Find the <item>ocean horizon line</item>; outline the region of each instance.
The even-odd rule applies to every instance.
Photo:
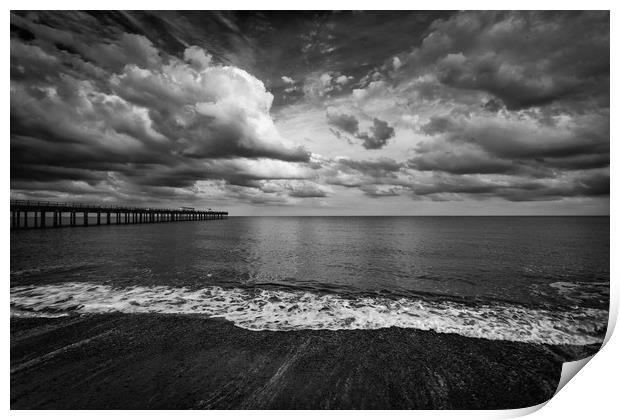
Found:
[[[228,218],[237,217],[430,217],[434,218],[441,217],[610,217],[609,213],[605,215],[593,214],[575,215],[557,214],[542,215],[530,214],[505,214],[491,215],[479,214],[469,215],[465,214],[459,215],[432,215],[428,214],[418,215],[387,215],[367,214],[369,215],[361,214],[344,214],[346,215],[338,214],[305,214],[295,215],[291,214],[277,215],[252,215],[238,214],[240,215],[229,214]]]

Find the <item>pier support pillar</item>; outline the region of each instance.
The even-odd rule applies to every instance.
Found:
[[[46,226],[46,213],[45,211],[41,211],[40,214],[40,224],[41,228],[45,228]]]

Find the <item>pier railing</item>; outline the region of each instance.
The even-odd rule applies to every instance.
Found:
[[[176,222],[177,221],[194,221],[226,219],[228,215],[227,211],[199,210],[187,207],[171,208],[137,207],[133,206],[87,203],[55,202],[47,201],[11,200],[10,206],[11,214],[11,225],[13,229],[77,226],[77,216],[81,215],[82,226],[99,225]],[[89,223],[91,215],[96,218],[96,222]],[[102,223],[102,215],[106,217]]]

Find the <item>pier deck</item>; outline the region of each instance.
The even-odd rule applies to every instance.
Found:
[[[64,203],[44,201],[11,200],[10,206],[11,216],[11,229],[38,228],[50,228],[100,225],[177,222],[184,221],[200,221],[226,219],[229,213],[225,211],[199,210],[186,207],[180,207],[175,209],[149,208],[80,203]]]

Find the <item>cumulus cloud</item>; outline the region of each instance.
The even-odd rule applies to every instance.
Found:
[[[303,167],[310,154],[281,137],[270,115],[273,98],[261,81],[240,68],[215,64],[210,54],[198,47],[187,47],[182,54],[182,59],[157,50],[149,40],[139,35],[122,34],[116,38],[103,41],[85,50],[79,40],[72,36],[66,39],[63,49],[52,43],[32,44],[12,38],[11,61],[13,76],[11,82],[11,175],[13,187],[27,190],[29,185],[55,182],[52,191],[77,193],[75,181],[101,192],[109,192],[115,187],[127,189],[132,185],[166,188],[189,188],[201,179],[221,179],[234,184],[250,184],[254,179],[304,177]]]
[[[595,114],[559,118],[550,126],[534,116],[506,114],[502,117],[481,115],[451,115],[432,117],[420,130],[431,138],[418,144],[415,156],[408,161],[408,167],[418,171],[428,171],[434,174],[429,185],[416,185],[412,187],[416,194],[423,195],[446,193],[485,196],[499,196],[512,201],[551,200],[566,196],[609,194],[609,128],[606,114]]]
[[[374,198],[400,196],[403,192],[403,188],[399,186],[379,185],[371,184],[362,186],[361,189],[367,196]]]
[[[355,100],[359,101],[368,100],[385,94],[389,90],[387,82],[381,80],[377,80],[369,83],[365,88],[353,89],[352,94]]]
[[[440,171],[455,174],[465,174],[476,173],[480,174],[491,173],[495,173],[499,174],[513,172],[517,165],[513,165],[511,161],[491,156],[488,153],[474,145],[466,144],[451,145],[441,142],[434,143],[430,142],[421,145],[416,148],[417,155],[410,159],[410,166],[421,171]]]
[[[422,131],[429,135],[439,135],[433,140],[422,144],[417,148],[420,154],[437,147],[442,141],[446,150],[450,149],[454,159],[460,159],[458,145],[466,145],[469,151],[476,149],[481,150],[494,157],[506,159],[542,161],[549,158],[559,159],[591,154],[609,156],[609,127],[606,123],[607,118],[606,114],[592,114],[573,117],[558,121],[555,125],[551,126],[542,123],[535,118],[524,116],[511,116],[490,118],[485,116],[444,116],[432,117],[428,123],[422,127]]]
[[[327,188],[318,184],[314,183],[306,182],[301,183],[288,183],[287,188],[291,197],[306,198],[316,198],[325,197],[329,194]]]
[[[313,73],[307,76],[304,82],[303,91],[306,99],[313,101],[319,102],[329,98],[343,96],[351,92],[354,77],[342,73],[337,71],[325,72]]]
[[[355,116],[347,113],[340,109],[329,107],[326,112],[327,120],[329,124],[349,134],[353,135],[357,138],[363,140],[362,146],[367,149],[379,149],[385,146],[389,139],[393,137],[395,133],[394,128],[390,126],[387,122],[376,118],[373,119],[373,124],[370,128],[370,132],[359,132],[359,122]],[[341,137],[336,131],[336,136]]]
[[[352,81],[354,78],[351,76],[343,75],[336,77],[335,82],[341,85],[345,85]]]
[[[320,172],[325,182],[332,185],[337,185],[349,188],[359,188],[370,196],[369,189],[371,185],[376,191],[397,186],[406,186],[409,182],[407,174],[403,171],[407,169],[406,162],[398,162],[389,158],[382,158],[371,160],[357,160],[346,158],[341,158],[331,161],[323,162],[322,168]]]
[[[358,138],[363,139],[363,147],[367,149],[379,149],[385,146],[390,138],[394,136],[395,132],[393,127],[389,126],[388,123],[377,118],[373,118],[373,127],[370,127],[370,133],[362,133],[358,134]]]
[[[304,150],[286,147],[269,114],[273,97],[260,81],[241,69],[229,66],[213,66],[197,71],[182,62],[172,59],[160,69],[143,69],[136,66],[126,66],[123,72],[111,77],[111,86],[115,93],[126,100],[148,109],[150,114],[157,117],[153,119],[156,129],[171,139],[183,139],[175,144],[179,154],[196,158],[241,156],[246,157],[266,157],[294,161],[308,160],[308,154]]]
[[[408,187],[416,196],[442,200],[465,195],[477,199],[484,199],[499,197],[513,202],[530,201],[556,200],[570,197],[597,196],[609,194],[609,176],[603,171],[589,171],[591,172],[566,174],[557,178],[534,180],[527,178],[504,176],[506,177],[493,177],[482,175],[463,175],[435,174],[428,178],[414,182]]]
[[[194,67],[197,71],[201,71],[207,69],[211,64],[212,60],[212,56],[204,51],[202,48],[195,46],[191,46],[186,48],[183,54],[185,61]]]
[[[326,113],[328,124],[332,125],[350,134],[357,135],[359,128],[359,122],[355,116],[348,114],[344,111],[333,107],[328,107]]]
[[[402,65],[402,63],[398,56],[394,56],[392,60],[392,66],[395,71],[399,69]]]
[[[459,88],[485,91],[498,97],[510,109],[519,109],[546,104],[561,99],[589,98],[609,91],[609,14],[597,12],[461,12],[448,19],[435,21],[420,47],[415,49],[410,58],[414,68],[430,66],[443,84]]]
[[[337,159],[338,164],[374,177],[383,177],[390,176],[392,173],[397,172],[404,166],[393,159],[383,157],[375,160],[355,160],[344,158]]]
[[[151,12],[98,13],[92,12],[11,12],[11,194],[25,198],[81,198],[131,202],[178,200],[190,202],[198,197],[262,205],[323,204],[361,197],[447,201],[499,199],[510,201],[556,201],[560,203],[606,203],[609,190],[609,12],[453,12],[383,15],[380,25],[375,14],[323,14],[321,25],[301,14],[293,19],[278,20],[267,14],[241,18],[234,13],[193,15]],[[392,27],[409,28],[414,17],[418,28],[405,40]],[[368,48],[358,48],[363,37],[375,39]],[[289,139],[312,145],[313,155]],[[301,55],[299,43],[315,46]],[[264,28],[260,38],[248,28]],[[342,140],[335,147],[330,133]],[[369,160],[359,159],[371,154],[380,158]],[[364,26],[365,32],[349,30]]]

